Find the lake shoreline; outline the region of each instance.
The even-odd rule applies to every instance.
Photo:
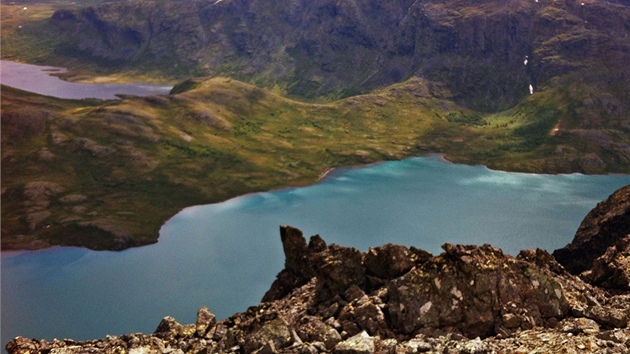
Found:
[[[298,188],[313,186],[323,183],[330,179],[334,179],[339,174],[353,170],[368,168],[381,164],[394,161],[403,161],[408,159],[427,158],[435,158],[444,163],[466,166],[481,166],[491,171],[505,173],[516,173],[528,175],[540,175],[544,176],[565,175],[585,175],[579,172],[567,173],[542,173],[501,170],[493,169],[483,164],[470,164],[454,162],[449,160],[445,153],[439,153],[434,152],[420,155],[407,157],[400,160],[385,160],[359,165],[351,165],[347,166],[330,168],[320,175],[317,180],[310,184],[293,186],[289,185],[256,192],[251,192],[230,197],[215,203],[190,205],[182,208],[177,212],[163,222],[162,226],[176,215],[187,209],[208,205],[219,204],[250,197],[257,194],[271,192],[276,192]],[[52,245],[50,246],[30,249],[28,248],[6,249],[0,250],[0,255],[10,255],[14,252],[36,252],[58,248],[62,249],[75,248],[93,250],[85,246],[72,246]],[[94,250],[92,251],[119,252],[135,248],[150,247],[156,245],[159,241],[159,235],[156,242],[119,249],[112,249]],[[599,176],[630,176],[625,174],[615,173],[602,174]],[[36,239],[34,243],[39,242]]]
[[[3,249],[40,249],[59,244],[76,245],[89,249],[118,250],[145,246],[158,242],[158,230],[169,219],[185,208],[202,204],[217,203],[258,192],[266,192],[320,183],[341,171],[409,158],[435,155],[444,161],[472,166],[481,165],[496,171],[532,173],[569,173],[580,167],[559,168],[566,165],[546,164],[547,155],[531,160],[484,158],[484,151],[460,147],[459,134],[481,134],[477,129],[454,125],[452,136],[433,143],[429,128],[422,126],[396,141],[388,137],[396,130],[380,130],[378,139],[366,142],[367,148],[354,150],[365,142],[358,133],[351,136],[336,123],[348,115],[346,104],[368,107],[373,99],[369,96],[355,96],[332,106],[318,105],[311,107],[313,112],[303,110],[311,106],[303,102],[293,114],[279,115],[281,105],[292,103],[285,98],[245,84],[221,79],[210,79],[201,86],[179,96],[157,96],[146,99],[136,97],[106,102],[53,101],[47,97],[27,96],[8,88],[3,95],[3,107],[16,121],[33,115],[21,107],[26,99],[44,119],[51,114],[64,119],[52,119],[44,132],[49,140],[45,147],[31,144],[32,154],[42,153],[42,159],[33,159],[16,149],[13,153],[16,157],[4,166],[7,174],[20,176],[19,163],[31,164],[34,171],[42,171],[40,175],[23,176],[28,182],[49,181],[87,196],[98,194],[93,187],[104,197],[115,191],[105,185],[114,185],[124,187],[122,199],[110,198],[111,207],[98,197],[86,198],[84,205],[94,208],[92,215],[76,211],[62,203],[53,203],[46,209],[54,214],[42,220],[22,203],[24,180],[7,178],[5,182],[9,189],[7,203],[12,201],[16,211],[6,224]],[[197,100],[214,95],[221,97],[226,92],[250,92],[261,96],[265,104],[248,113],[256,123],[250,126],[236,119],[224,121],[219,109],[230,114],[237,113],[229,106],[244,97],[237,96],[205,107],[201,113]],[[78,179],[67,183],[59,176],[61,168],[51,170],[44,158],[69,155],[63,168],[81,168],[81,155],[100,155],[88,161],[96,175],[105,170],[102,180],[87,188]],[[337,144],[335,139],[321,142],[324,155],[301,149],[300,142],[293,146],[275,143],[287,139],[292,144],[304,137],[315,140],[320,128],[337,135],[337,139],[355,139],[350,147]],[[326,107],[336,110],[325,115],[314,126],[300,127],[294,132],[270,136],[258,131],[263,124],[269,132],[281,132],[300,120],[295,116],[318,114]],[[197,135],[194,140],[181,141],[185,131],[200,132],[216,128],[205,124],[225,124],[225,129]],[[222,167],[201,172],[198,168],[207,163],[207,156],[213,156]],[[139,209],[127,210],[127,205],[135,203],[131,196],[142,190]],[[75,122],[68,140],[63,140],[67,127],[63,125],[66,116]],[[282,167],[276,159],[276,150],[291,155]],[[367,124],[374,119],[367,111],[353,118]],[[109,134],[94,135],[89,126],[101,125]],[[186,167],[187,178],[180,180],[175,170]],[[138,213],[144,218],[142,222],[130,220],[129,213]],[[168,119],[173,113],[182,115],[182,122],[172,122]],[[182,111],[180,98],[191,98],[191,103]],[[254,145],[257,140],[270,147],[261,151]],[[156,165],[167,166],[166,174],[152,169]],[[209,178],[221,187],[202,186]],[[447,124],[430,116],[428,124]],[[120,239],[110,230],[119,230],[126,236]],[[162,179],[170,188],[167,192],[159,186]],[[123,161],[129,166],[122,169],[115,166]],[[113,177],[114,170],[126,176],[122,178]],[[230,132],[230,126],[239,128],[239,134]],[[232,164],[235,159],[246,162],[240,166]],[[418,145],[426,134],[427,144]],[[9,154],[12,144],[3,145]],[[86,236],[72,237],[77,231]],[[234,150],[236,146],[246,147],[242,151]],[[160,130],[164,122],[170,129]],[[53,136],[63,138],[55,144]],[[319,139],[308,144],[320,145]],[[472,150],[474,158],[466,158]],[[32,222],[26,221],[30,214]]]
[[[28,92],[50,97],[76,100],[87,99],[110,100],[120,100],[119,95],[125,95],[146,96],[154,94],[168,94],[172,88],[172,85],[131,82],[122,83],[114,82],[102,82],[103,78],[94,82],[70,81],[63,78],[68,74],[68,69],[60,67],[44,66],[5,60],[1,60],[2,72],[1,84],[6,86]]]
[[[151,247],[134,247],[121,252],[95,252],[84,248],[56,247],[35,252],[3,253],[3,322],[13,324],[5,336],[23,335],[33,338],[50,338],[64,336],[78,340],[103,337],[107,333],[151,332],[158,316],[166,313],[189,323],[196,308],[205,304],[214,310],[220,319],[258,303],[282,265],[282,250],[278,242],[278,225],[296,225],[308,235],[319,233],[329,242],[365,251],[370,247],[391,243],[415,247],[437,255],[444,242],[455,244],[491,244],[514,256],[522,249],[542,248],[551,251],[566,244],[589,209],[628,178],[597,176],[539,176],[493,172],[482,166],[470,166],[445,162],[436,156],[378,163],[366,168],[339,169],[323,181],[300,188],[289,188],[236,198],[220,203],[187,208],[163,223],[158,243]],[[66,329],[55,320],[48,325],[38,320],[49,302],[52,313],[46,316],[53,319],[63,313],[73,318]],[[166,282],[174,289],[185,289],[186,301],[158,295]],[[107,318],[109,322],[96,325],[91,321],[95,318]],[[116,294],[124,294],[125,301],[121,305]],[[156,299],[147,304],[144,300],[148,294]],[[114,301],[117,305],[106,305],[108,301]],[[95,309],[93,303],[104,304]]]

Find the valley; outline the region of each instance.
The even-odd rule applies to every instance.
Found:
[[[62,100],[2,87],[2,249],[34,249],[63,245],[115,250],[155,243],[162,223],[186,206],[216,202],[246,193],[314,183],[329,169],[441,152],[451,162],[486,165],[494,169],[539,173],[630,173],[629,79],[630,75],[630,11],[624,3],[522,2],[511,1],[508,7],[489,0],[479,7],[462,0],[439,3],[406,2],[397,7],[369,1],[341,3],[326,1],[268,6],[259,1],[175,2],[134,0],[76,5],[68,2],[2,4],[3,59],[69,67],[64,77],[72,81],[139,81],[177,84],[170,95],[141,97],[125,96],[120,100]],[[302,22],[309,24],[297,32],[296,25]],[[165,5],[173,11],[156,11]]]

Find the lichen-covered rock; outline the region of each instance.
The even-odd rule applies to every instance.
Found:
[[[340,333],[331,326],[321,321],[318,317],[310,316],[304,316],[299,322],[296,333],[303,342],[319,342],[323,343],[326,349],[330,350],[334,348],[336,344],[342,340]]]
[[[412,334],[423,328],[446,328],[460,332],[469,337],[485,337],[495,334],[502,327],[506,329],[526,327],[543,326],[552,318],[563,318],[570,311],[561,286],[553,279],[553,275],[549,272],[506,255],[498,249],[485,245],[480,247],[472,246],[457,246],[446,244],[444,248],[446,252],[405,275],[390,282],[388,288],[390,298],[389,307],[392,327],[403,333]]]
[[[348,339],[337,344],[332,352],[335,354],[371,354],[375,352],[375,338],[369,335],[364,331]]]
[[[216,323],[216,317],[208,308],[204,306],[199,309],[197,315],[196,324],[195,322],[196,328],[196,332],[199,337],[204,337],[210,328],[212,328]]]
[[[278,318],[264,324],[261,328],[251,334],[247,338],[245,346],[245,352],[250,353],[256,350],[261,349],[270,342],[272,342],[273,348],[279,349],[287,346],[293,343],[293,339],[291,331],[287,324]]]
[[[165,316],[161,321],[154,332],[154,334],[169,338],[176,337],[182,332],[183,326],[172,317],[170,316]]]

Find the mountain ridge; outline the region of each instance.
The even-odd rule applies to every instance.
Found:
[[[511,107],[528,93],[528,85],[542,88],[551,78],[592,67],[607,67],[627,76],[630,47],[628,42],[630,11],[626,5],[609,2],[549,1],[407,1],[386,3],[370,0],[337,1],[331,0],[273,2],[227,0],[211,2],[191,1],[174,2],[135,0],[109,3],[80,10],[59,10],[51,17],[50,26],[54,34],[67,37],[65,47],[93,58],[130,63],[136,62],[173,63],[201,75],[226,75],[271,87],[278,84],[292,94],[304,97],[366,91],[404,81],[414,76],[445,83],[460,101],[475,109],[494,111]]]

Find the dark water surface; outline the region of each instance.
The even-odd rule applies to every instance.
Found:
[[[69,99],[97,98],[98,99],[118,99],[117,94],[124,94],[140,96],[146,96],[156,94],[168,94],[173,86],[137,83],[127,84],[89,84],[69,82],[60,79],[56,76],[50,75],[67,72],[62,68],[32,65],[2,60],[0,63],[0,84],[43,95]]]
[[[570,242],[582,219],[598,203],[617,189],[630,183],[630,176],[541,175],[499,172],[480,166],[468,166],[445,163],[435,156],[378,164],[366,168],[338,170],[321,183],[312,186],[248,195],[217,204],[186,208],[162,226],[159,244],[120,252],[96,252],[73,248],[58,248],[36,252],[2,253],[2,345],[16,335],[49,339],[58,338],[88,339],[133,332],[152,332],[163,316],[171,315],[183,323],[193,323],[199,306],[208,306],[221,319],[258,302],[284,264],[284,258],[278,230],[280,224],[289,224],[302,229],[307,236],[318,232],[327,242],[356,247],[362,250],[390,242],[419,247],[438,254],[443,243],[483,244],[490,243],[513,255],[522,249],[543,248],[551,251]]]

